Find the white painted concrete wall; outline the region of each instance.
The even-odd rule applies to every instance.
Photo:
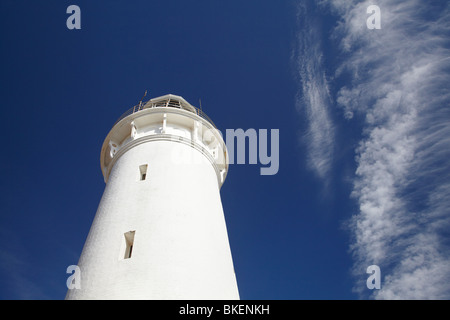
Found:
[[[81,255],[78,265],[81,271],[81,289],[68,290],[66,299],[239,299],[239,295],[228,238],[227,230],[219,190],[220,186],[214,166],[202,152],[186,144],[169,140],[155,141],[151,140],[134,146],[118,157],[113,164],[104,193]],[[134,245],[131,258],[125,259],[120,256],[124,240],[124,232],[135,231]],[[139,166],[148,164],[146,180],[140,181]],[[190,161],[183,161],[176,156],[178,154],[189,155]]]

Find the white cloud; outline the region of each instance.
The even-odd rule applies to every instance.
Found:
[[[321,41],[321,36],[318,30],[318,25],[309,19],[308,9],[305,3],[298,4],[298,18],[300,32],[297,36],[297,47],[293,57],[293,63],[296,68],[297,76],[301,85],[301,91],[297,100],[297,108],[300,114],[306,116],[308,129],[303,133],[302,140],[306,143],[308,153],[307,157],[308,161],[308,166],[321,178],[327,181],[332,164],[334,149],[334,134],[335,129],[330,114],[331,99],[328,87],[328,82],[323,67]]]
[[[450,10],[437,4],[417,1],[378,1],[377,5],[381,8],[382,30],[370,30],[366,28],[367,8],[372,1],[331,1],[322,1],[322,5],[330,5],[342,18],[335,30],[333,40],[340,43],[340,47],[346,58],[342,65],[337,68],[336,76],[349,75],[353,80],[341,88],[336,101],[344,111],[344,117],[351,119],[355,113],[365,118],[363,137],[357,150],[357,166],[353,195],[359,204],[359,212],[351,219],[350,226],[354,239],[351,248],[355,259],[354,272],[359,278],[364,277],[367,266],[374,264],[380,265],[383,277],[381,289],[373,292],[374,298],[389,299],[450,299],[450,249],[448,229],[450,225],[450,120],[450,94],[448,88],[450,81],[450,54],[448,39],[450,28]],[[358,282],[355,289],[366,297],[369,290]]]

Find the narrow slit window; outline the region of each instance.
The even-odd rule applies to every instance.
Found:
[[[142,181],[146,180],[147,172],[148,165],[146,164],[144,165],[142,165],[139,167],[140,171],[140,181]]]
[[[133,250],[134,241],[135,231],[129,231],[124,234],[125,244],[125,246],[124,259],[128,259],[131,258]]]

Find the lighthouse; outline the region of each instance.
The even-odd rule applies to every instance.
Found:
[[[140,103],[129,110],[118,119],[107,136],[101,149],[100,164],[106,186],[83,248],[78,264],[81,282],[79,288],[68,290],[66,299],[208,299],[239,299],[239,295],[220,192],[228,172],[228,156],[224,140],[214,124],[203,111],[193,106],[180,96],[169,94]]]

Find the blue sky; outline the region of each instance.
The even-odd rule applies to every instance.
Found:
[[[200,1],[13,1],[0,1],[1,109],[3,145],[0,187],[0,299],[63,299],[66,292],[67,266],[76,264],[105,186],[98,161],[103,140],[119,116],[139,101],[146,89],[149,98],[171,93],[181,96],[197,107],[201,98],[203,110],[223,133],[227,129],[280,129],[280,169],[275,176],[260,176],[258,164],[232,164],[221,193],[241,299],[369,299],[450,298],[449,208],[450,174],[449,48],[450,14],[446,1],[376,1],[381,10],[381,30],[368,30],[366,7],[376,2],[360,1]],[[81,30],[68,30],[66,8],[73,3],[81,7]],[[368,290],[366,268],[374,264],[381,267],[381,290]]]

